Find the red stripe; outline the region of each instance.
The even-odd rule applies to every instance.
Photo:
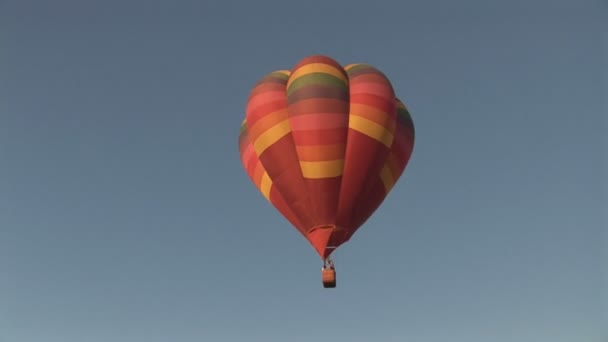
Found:
[[[300,131],[292,132],[293,137],[295,145],[328,145],[345,143],[347,138],[347,129],[341,128],[335,129],[321,130],[307,131]]]
[[[252,108],[248,107],[247,110],[247,119],[248,127],[252,127],[262,118],[271,113],[276,112],[282,110],[286,108],[286,101],[282,100],[271,102],[261,105],[257,106],[256,108]]]
[[[293,116],[290,117],[290,123],[292,131],[309,130],[320,130],[329,129],[344,128],[348,126],[348,116],[342,113],[315,113],[313,114],[309,114]]]
[[[351,96],[357,94],[371,94],[386,98],[391,94],[392,89],[389,85],[385,83],[375,82],[353,82],[350,86],[350,92]]]
[[[267,91],[250,97],[247,103],[247,107],[254,110],[261,105],[263,105],[269,102],[281,101],[285,101],[286,99],[285,93],[284,89],[277,89],[279,90]]]
[[[346,114],[348,113],[349,103],[341,99],[321,98],[312,98],[301,100],[288,104],[290,116],[294,116],[306,114],[327,113],[341,113]]]
[[[353,94],[351,97],[351,103],[356,103],[366,105],[377,108],[385,112],[391,113],[392,111],[396,114],[395,101],[387,97],[381,97],[376,95],[370,94],[363,94]]]

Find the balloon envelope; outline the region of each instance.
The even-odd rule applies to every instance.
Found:
[[[382,72],[369,64],[352,64],[343,66],[328,56],[314,55],[303,59],[290,70],[280,70],[267,74],[252,88],[246,107],[246,116],[241,126],[239,141],[240,156],[247,174],[262,194],[313,246],[321,258],[325,259],[338,247],[347,241],[376,210],[401,176],[411,156],[414,143],[414,126],[406,106],[396,97],[392,85]]]

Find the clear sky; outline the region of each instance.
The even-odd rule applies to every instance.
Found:
[[[605,298],[606,238],[606,117],[606,2],[579,0],[544,0],[282,1],[4,0],[0,6],[0,342],[322,341],[513,342],[600,342],[606,331]],[[335,255],[339,287],[329,291],[320,285],[320,259],[310,245],[262,197],[248,179],[239,161],[237,137],[250,87],[269,70],[291,68],[300,58],[317,53],[327,54],[342,63],[369,62],[384,71],[411,112],[416,128],[416,146],[406,173],[374,216]]]

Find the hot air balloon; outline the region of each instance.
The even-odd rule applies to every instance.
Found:
[[[246,106],[246,114],[240,129],[239,148],[242,164],[252,182],[266,199],[291,223],[314,248],[322,260],[322,282],[325,289],[337,286],[335,268],[331,255],[336,249],[349,240],[382,203],[404,171],[413,151],[415,133],[412,119],[405,105],[396,97],[391,83],[381,71],[369,64],[350,64],[343,67],[335,60],[325,55],[315,55],[304,58],[290,70],[277,70],[266,75],[252,87]]]

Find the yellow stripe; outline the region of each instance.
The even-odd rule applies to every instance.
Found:
[[[324,161],[309,162],[305,161],[300,161],[301,170],[304,178],[312,179],[327,178],[337,177],[342,175],[344,163],[343,158],[338,160]]]
[[[390,148],[392,144],[394,137],[392,133],[387,129],[385,127],[365,118],[355,115],[351,114],[349,120],[349,127],[366,135],[380,142],[386,146]]]
[[[380,176],[385,188],[386,193],[388,194],[394,185],[395,184],[395,180],[389,167],[387,162],[387,165],[386,163],[381,171],[381,172]]]
[[[253,143],[256,154],[259,156],[269,147],[291,131],[291,129],[288,118],[273,126],[260,135]]]
[[[320,72],[329,74],[338,78],[342,80],[346,84],[348,84],[347,78],[344,74],[343,70],[338,69],[335,67],[328,64],[320,63],[312,63],[303,66],[299,68],[294,72],[290,76],[287,85],[288,88],[291,83],[300,77],[306,74]]]
[[[260,189],[260,190],[264,197],[268,200],[270,200],[270,194],[272,185],[272,181],[269,176],[265,171],[261,180]]]

